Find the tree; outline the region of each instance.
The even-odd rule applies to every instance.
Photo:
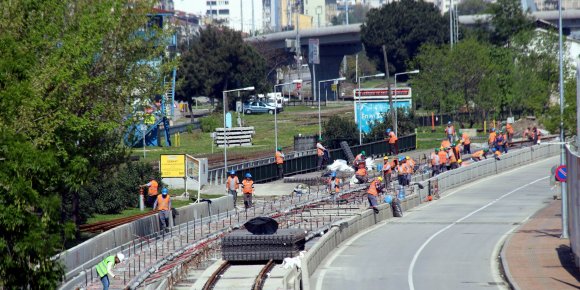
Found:
[[[372,75],[377,73],[376,66],[372,61],[368,59],[368,58],[364,52],[360,52],[358,55],[358,76]],[[347,70],[346,74],[342,73],[347,78],[349,82],[356,83],[359,81],[356,78],[356,55],[346,57],[347,65]],[[343,68],[343,64],[341,64],[341,68]]]
[[[457,6],[458,13],[461,15],[471,15],[482,14],[486,13],[489,8],[489,2],[487,2],[483,0],[462,0]]]
[[[176,95],[176,99],[191,102],[191,97],[202,95],[221,99],[222,91],[250,86],[255,86],[258,93],[267,89],[265,78],[267,74],[265,61],[251,45],[244,42],[239,32],[223,27],[209,26],[200,31],[199,41],[192,45],[190,50],[183,54],[179,68],[179,79],[181,83]]]
[[[498,0],[497,2],[490,4],[489,9],[491,15],[491,27],[492,27],[490,40],[494,44],[499,46],[506,45],[510,46],[510,39],[521,32],[524,31],[533,29],[533,22],[529,14],[522,11],[521,2],[520,0]]]
[[[368,12],[366,21],[361,28],[361,39],[370,58],[377,63],[377,68],[382,71],[384,70],[384,62],[383,58],[382,45],[386,45],[388,62],[393,66],[395,71],[405,71],[407,62],[415,57],[421,45],[427,43],[442,44],[447,40],[449,31],[448,20],[443,17],[440,12],[433,4],[422,1],[406,0],[395,1],[383,6],[379,9],[373,9]]]
[[[406,136],[414,133],[416,126],[415,122],[414,113],[412,110],[408,110],[401,108],[397,108],[397,124],[398,126],[397,131],[399,136]],[[394,130],[392,127],[391,114],[389,113],[382,113],[383,118],[371,125],[371,131],[367,134],[365,134],[365,142],[370,142],[384,139],[386,130],[390,128]]]
[[[92,198],[80,199],[86,187],[108,178],[127,157],[127,151],[120,142],[126,124],[124,120],[130,102],[139,97],[148,98],[163,91],[162,82],[170,63],[158,64],[159,57],[166,49],[162,44],[167,35],[154,27],[147,27],[148,18],[152,5],[144,0],[129,5],[123,0],[13,0],[2,3],[3,16],[0,21],[0,55],[10,55],[0,61],[0,181],[0,217],[0,279],[4,288],[11,289],[55,289],[63,267],[49,258],[61,249],[66,239],[70,238],[72,221],[75,225],[81,222],[80,211]]]
[[[329,120],[323,123],[323,138],[326,142],[330,142],[332,143],[327,143],[331,148],[338,147],[340,141],[347,141],[349,145],[353,145],[358,144],[358,129],[356,124],[352,118],[333,115]]]

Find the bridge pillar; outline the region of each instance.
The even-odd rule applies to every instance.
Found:
[[[315,65],[316,84],[311,86],[312,90],[312,96],[316,96],[314,90],[316,87],[316,95],[318,92],[318,87],[319,81],[324,80],[339,78],[340,66],[344,56],[347,55],[351,55],[357,53],[362,50],[362,44],[360,43],[356,43],[341,45],[320,45],[320,64]],[[321,84],[321,100],[326,100],[326,95],[324,89],[325,84],[329,86],[331,82]],[[328,100],[335,100],[333,91],[332,93],[328,92]],[[309,64],[309,68],[312,76],[312,64]],[[303,49],[308,50],[308,45]]]

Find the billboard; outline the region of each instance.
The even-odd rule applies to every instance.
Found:
[[[186,169],[185,154],[170,155],[166,154],[162,154],[160,157],[160,170],[162,178],[186,178]]]
[[[361,131],[365,133],[369,133],[371,129],[373,122],[377,122],[382,120],[384,114],[390,111],[390,104],[387,99],[387,101],[361,101],[355,103],[355,115],[357,126],[360,124]],[[410,108],[412,104],[410,99],[406,100],[398,100],[394,101],[394,108]]]
[[[374,122],[378,122],[382,120],[384,114],[390,112],[390,105],[388,95],[388,90],[385,88],[380,88],[376,89],[358,89],[354,91],[354,105],[355,121],[362,132],[369,133]],[[393,105],[396,109],[401,108],[408,109],[412,108],[411,88],[397,88],[396,90],[392,90],[393,94]]]

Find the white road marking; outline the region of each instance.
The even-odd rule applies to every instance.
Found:
[[[546,175],[545,177],[541,178],[519,187],[505,194],[494,200],[474,211],[457,220],[433,234],[426,240],[416,252],[411,262],[408,272],[408,284],[410,290],[415,290],[413,279],[413,274],[414,268],[419,256],[424,249],[435,237],[449,229],[458,223],[459,223],[492,205],[506,197],[528,186],[551,177]]]

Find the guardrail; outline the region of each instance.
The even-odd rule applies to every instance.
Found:
[[[274,180],[278,178],[276,165],[274,162],[274,157],[228,166],[228,170],[235,170],[240,181],[246,173],[251,173],[255,182],[265,182]],[[307,151],[287,153],[284,163],[284,170],[285,176],[316,171],[317,167],[317,159],[316,150],[309,150]],[[351,149],[354,155],[355,155],[365,150],[366,155],[372,157],[377,157],[386,155],[388,147],[386,141],[382,140],[360,145],[352,146]],[[223,168],[215,168],[208,171],[208,182],[211,184],[224,184],[226,175]],[[399,152],[414,150],[416,146],[416,135],[413,134],[399,138]],[[328,151],[332,160],[347,159],[342,149],[333,149]]]
[[[580,181],[578,177],[580,174],[580,156],[572,151],[569,146],[567,146],[566,153],[567,175],[567,195],[568,217],[570,245],[574,256],[576,267],[580,269]]]
[[[431,178],[425,174],[413,177],[415,181],[421,181],[429,183],[436,181],[439,186],[439,191],[443,192],[452,188],[469,183],[477,179],[495,174],[545,158],[557,155],[559,151],[559,145],[549,144],[544,144],[512,151],[502,156],[499,161],[492,158],[471,164],[467,166],[443,173]],[[322,236],[318,242],[307,253],[302,261],[302,289],[310,289],[310,278],[326,257],[330,253],[341,243],[355,234],[381,221],[393,217],[389,205],[379,205],[380,213],[375,215],[372,210],[368,210],[358,215],[345,219],[333,224],[328,232]],[[429,192],[431,186],[427,186],[403,200],[402,205],[405,210],[415,207],[424,201]],[[576,226],[580,220],[579,215],[576,211]],[[290,270],[287,275],[294,275]],[[576,193],[576,201],[580,201]],[[577,242],[580,237],[576,236]]]

